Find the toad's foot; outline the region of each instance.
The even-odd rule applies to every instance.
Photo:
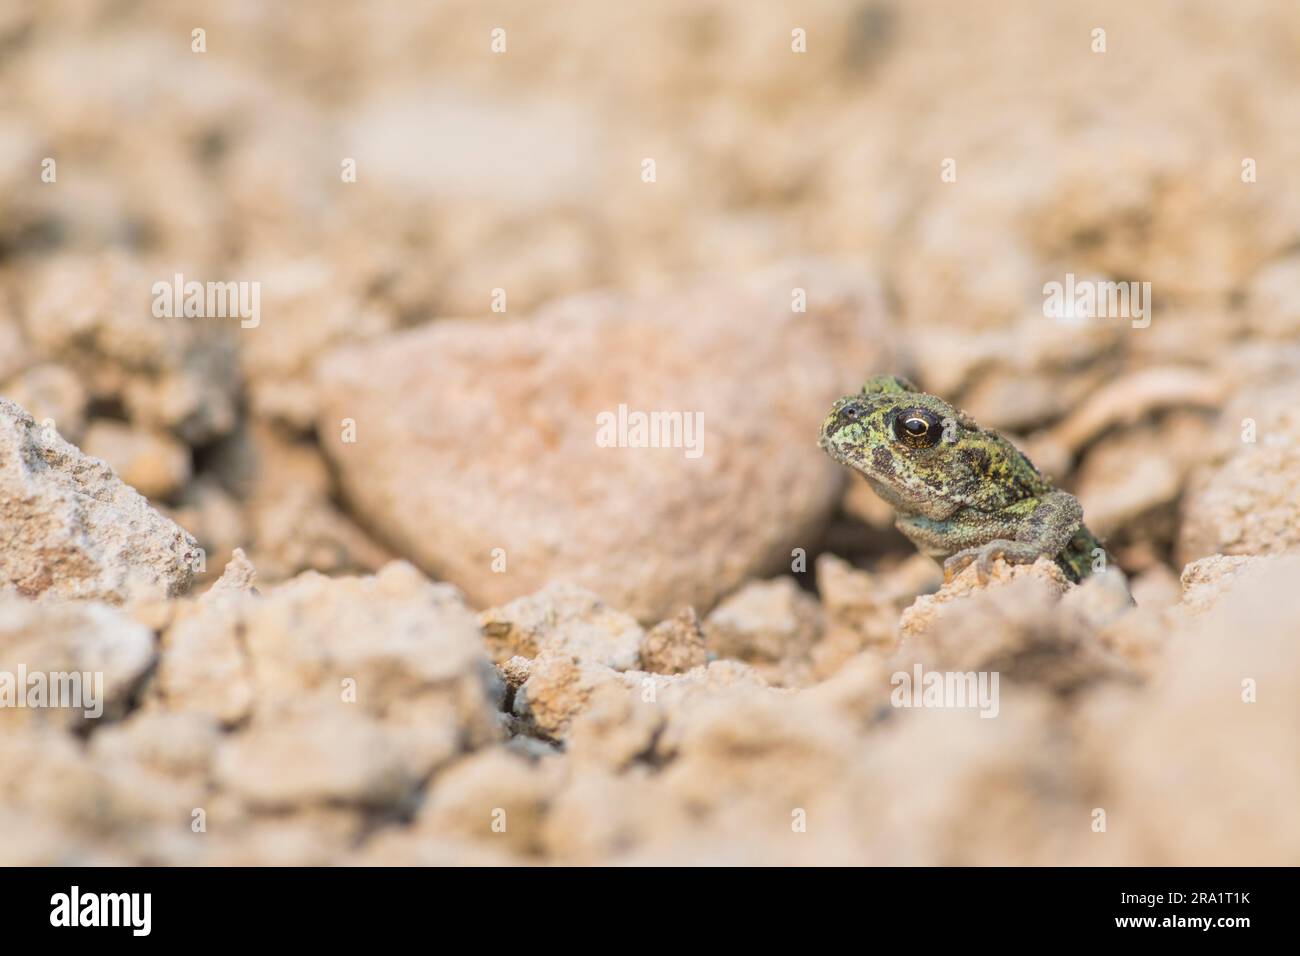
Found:
[[[1032,543],[1003,539],[996,539],[982,545],[964,549],[953,554],[944,561],[944,583],[949,583],[962,571],[973,562],[976,567],[977,578],[980,584],[986,584],[992,571],[992,562],[999,557],[1012,564],[1031,564],[1044,553],[1041,548]]]

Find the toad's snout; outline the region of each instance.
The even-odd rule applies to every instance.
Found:
[[[865,418],[868,410],[865,403],[855,396],[849,396],[839,400],[833,405],[824,422],[819,443],[824,448],[828,446],[836,436],[851,426],[858,424]]]

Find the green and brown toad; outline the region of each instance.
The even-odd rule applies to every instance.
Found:
[[[860,393],[837,400],[823,424],[820,445],[836,460],[859,472],[896,513],[896,525],[923,553],[943,563],[946,581],[975,561],[980,579],[987,578],[993,560],[999,556],[1012,563],[1031,563],[1044,554],[1052,557],[1070,581],[1078,582],[1111,560],[1100,543],[1082,522],[1082,508],[1076,497],[1054,488],[1025,455],[995,431],[983,429],[961,411],[897,376],[880,376],[869,380]]]

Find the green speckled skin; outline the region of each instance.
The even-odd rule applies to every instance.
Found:
[[[1077,498],[1056,489],[1021,452],[995,431],[980,428],[974,421],[939,398],[920,391],[906,379],[882,375],[868,381],[860,394],[842,398],[833,406],[822,427],[821,444],[831,457],[859,472],[896,512],[898,528],[924,553],[942,562],[948,579],[974,561],[982,578],[996,556],[1014,563],[1028,563],[1049,554],[1071,581],[1078,582],[1093,572],[1094,556],[1105,554],[1101,544],[1082,523],[1082,510]]]

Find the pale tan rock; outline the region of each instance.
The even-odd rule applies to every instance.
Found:
[[[703,707],[726,706],[726,702],[756,694],[773,701],[789,699],[795,691],[769,686],[760,673],[751,665],[729,660],[717,660],[682,674],[671,676],[634,672],[622,675],[622,682],[630,701],[638,705],[653,704],[663,716],[662,728],[654,739],[653,761],[668,761],[677,750],[681,734],[685,733],[697,709]],[[646,722],[640,710],[636,723],[644,728]]]
[[[504,692],[486,657],[475,620],[453,587],[431,583],[410,565],[393,563],[372,577],[329,579],[311,572],[264,591],[229,588],[215,589],[186,609],[165,635],[156,691],[169,708],[202,712],[230,726],[251,718],[268,727],[296,712],[350,708],[378,722],[388,744],[407,764],[416,780],[457,753],[496,738],[499,729],[495,710]]]
[[[2,394],[19,404],[28,407],[33,403],[29,395],[26,401],[13,393],[23,377],[21,373],[32,362],[21,326],[9,303],[0,305],[0,382],[4,382]],[[53,372],[61,380],[66,380],[65,376],[59,372]],[[60,387],[56,393],[60,395],[67,394]]]
[[[257,571],[242,549],[236,548],[222,575],[199,600],[212,600],[227,592],[244,593],[255,595],[260,593],[257,588]]]
[[[609,681],[596,687],[583,709],[574,719],[566,738],[566,753],[571,755],[574,766],[592,763],[618,770],[625,770],[638,760],[653,760],[657,736],[665,725],[668,718],[667,708],[658,704],[658,688],[647,680],[641,687],[631,686],[624,682]]]
[[[1300,332],[1300,256],[1292,255],[1266,265],[1251,279],[1247,292],[1247,312],[1252,331],[1271,339],[1293,341]]]
[[[85,860],[87,855],[85,842],[70,840],[67,829],[40,811],[22,811],[9,806],[0,807],[0,866],[43,866],[66,865],[70,859]]]
[[[47,605],[0,594],[0,690],[7,699],[0,709],[0,720],[11,727],[44,720],[61,727],[86,727],[88,721],[109,720],[119,717],[155,659],[153,634],[117,608],[93,601]],[[34,682],[38,680],[42,696],[37,699]],[[21,679],[23,672],[28,676],[26,686]]]
[[[264,582],[282,581],[308,569],[327,574],[373,573],[393,558],[389,552],[375,542],[342,513],[333,502],[334,483],[318,449],[275,427],[256,423],[238,430],[219,446],[212,459],[214,473],[243,500],[240,535],[237,539],[220,523],[220,501],[214,501],[212,536],[219,549],[237,546],[246,548]]]
[[[1277,553],[1300,547],[1300,497],[1296,493],[1300,465],[1300,386],[1291,383],[1254,389],[1236,399],[1224,413],[1218,426],[1220,456],[1198,471],[1182,504],[1183,521],[1177,551],[1184,564],[1211,554],[1252,554]]]
[[[1227,390],[1223,377],[1194,368],[1156,367],[1141,370],[1111,382],[1094,392],[1068,417],[1052,429],[1051,437],[1075,454],[1089,442],[1108,429],[1139,424],[1161,409],[1185,407],[1215,408],[1226,398]]]
[[[205,442],[228,432],[236,421],[235,388],[238,380],[232,330],[219,325],[230,319],[162,318],[153,316],[153,284],[172,280],[172,269],[118,255],[60,257],[46,263],[31,276],[22,317],[28,340],[38,353],[75,371],[92,399],[122,403],[132,423],[139,428],[171,431],[187,442]]]
[[[1291,586],[1300,567],[1295,557],[1275,557],[1237,566],[1231,590],[1183,631],[1159,683],[1143,694],[1108,699],[1096,720],[1097,779],[1112,797],[1100,803],[1108,810],[1109,835],[1100,847],[1103,861],[1122,864],[1134,861],[1167,865],[1285,864],[1300,854],[1300,824],[1294,811],[1296,793],[1300,791],[1300,767],[1295,758],[1295,728],[1300,725],[1300,657],[1295,640],[1296,603]]]
[[[419,838],[452,839],[458,838],[480,843],[494,851],[503,851],[526,857],[538,857],[542,850],[542,824],[548,803],[558,786],[560,769],[556,760],[531,761],[515,755],[502,747],[487,749],[461,760],[437,776],[415,823],[415,831]]]
[[[395,324],[390,315],[360,301],[356,296],[340,292],[338,278],[328,261],[317,259],[296,259],[290,263],[271,259],[246,264],[246,269],[259,276],[265,290],[261,305],[265,319],[253,335],[247,336],[241,351],[254,416],[282,424],[299,434],[310,430],[317,408],[312,371],[316,360],[323,352],[346,343],[364,341],[392,330]]]
[[[1060,596],[1070,585],[1063,573],[1050,558],[1043,557],[1029,565],[1008,563],[1000,559],[994,561],[987,581],[981,582],[978,568],[972,563],[934,594],[922,595],[904,612],[899,622],[899,630],[904,641],[929,629],[939,617],[949,610],[952,603],[989,588],[996,588],[1021,578],[1034,578],[1044,583],[1052,595]]]
[[[216,611],[208,610],[213,602],[184,607],[162,638],[162,655],[151,691],[158,696],[164,706],[179,712],[200,715],[228,726],[236,725],[251,716],[256,690],[242,637],[242,628],[237,605],[231,600]]]
[[[671,758],[656,779],[656,802],[689,810],[689,823],[675,830],[655,832],[652,819],[641,823],[649,832],[639,852],[682,859],[736,854],[771,860],[847,859],[861,851],[857,836],[870,814],[861,812],[871,801],[859,803],[856,823],[849,804],[865,795],[860,776],[861,756],[853,756],[853,732],[848,721],[826,719],[822,707],[800,707],[793,692],[736,688],[722,695],[695,696],[691,710],[682,712],[665,733]],[[830,789],[816,783],[838,777],[840,785]],[[832,830],[838,832],[839,848],[833,848]],[[752,834],[749,842],[739,839],[743,831]],[[805,832],[795,829],[803,817]]]
[[[155,772],[174,777],[207,777],[211,760],[220,740],[220,728],[217,722],[201,714],[153,710],[134,713],[129,719],[106,727],[96,733],[91,739],[90,750],[95,759],[102,763],[146,767]]]
[[[123,481],[150,499],[171,498],[191,477],[190,449],[164,434],[135,429],[117,422],[98,420],[91,424],[86,433],[83,445],[85,453],[104,460],[116,471]]]
[[[622,862],[639,847],[654,838],[672,840],[675,834],[690,832],[690,812],[685,804],[663,799],[651,768],[645,765],[612,772],[593,765],[571,778],[563,789],[553,797],[544,822],[543,832],[548,854],[573,865],[593,865],[599,862]]]
[[[878,496],[866,481],[855,479],[848,481],[842,504],[845,511],[867,524],[870,528],[883,531],[893,529],[896,518],[895,512],[890,505]]]
[[[716,656],[740,660],[754,665],[769,683],[781,686],[798,686],[808,681],[811,667],[811,649],[821,636],[822,624],[819,605],[790,576],[749,584],[722,601],[707,617],[704,626],[708,650]]]
[[[568,655],[619,670],[637,667],[644,632],[634,619],[608,606],[592,593],[570,585],[558,584],[479,615],[479,623],[495,661],[502,664],[515,655],[533,659],[543,653]]]
[[[1240,555],[1220,555],[1216,554],[1191,563],[1184,567],[1179,579],[1182,589],[1181,600],[1178,605],[1179,610],[1187,614],[1196,615],[1212,609],[1223,596],[1234,588],[1248,571],[1276,562],[1277,558]]]
[[[640,654],[640,667],[647,671],[665,674],[682,673],[707,663],[708,653],[705,635],[697,614],[690,606],[671,618],[663,621],[645,633]]]
[[[1210,426],[1203,419],[1172,417],[1162,422],[1159,427],[1133,428],[1123,432],[1089,453],[1078,471],[1076,494],[1084,508],[1084,520],[1091,531],[1107,544],[1115,536],[1171,542],[1171,530],[1157,536],[1154,525],[1166,510],[1171,514],[1193,467],[1199,463],[1209,442]]]
[[[887,653],[897,647],[899,615],[919,594],[936,590],[942,582],[942,572],[936,562],[919,554],[910,557],[896,568],[873,573],[855,568],[833,554],[827,553],[819,556],[815,566],[817,585],[825,615],[825,634],[812,650],[815,671],[818,677],[824,678],[834,673],[842,664],[864,649],[873,649]]]
[[[256,725],[224,742],[215,756],[214,771],[217,783],[257,807],[280,808],[308,804],[338,803],[367,806],[394,805],[412,794],[417,782],[398,750],[378,722],[357,713],[344,711],[342,703]]]
[[[532,661],[528,658],[516,655],[512,657],[503,664],[498,666],[499,671],[509,687],[513,689],[517,688],[527,681],[531,667]]]
[[[0,734],[0,791],[3,795],[0,805],[40,812],[45,818],[61,824],[79,820],[94,826],[103,818],[95,790],[99,781],[95,768],[74,737],[48,722],[30,724],[23,732]]]
[[[787,562],[791,547],[807,541],[831,511],[843,475],[811,442],[826,406],[886,360],[883,314],[874,285],[844,271],[813,268],[780,272],[760,283],[699,285],[662,300],[583,296],[555,303],[529,320],[484,324],[450,321],[335,354],[320,368],[325,407],[317,423],[326,452],[338,464],[347,498],[364,521],[432,574],[460,585],[479,604],[497,604],[534,591],[553,579],[570,580],[643,621],[659,620],[686,603],[703,609],[746,578]],[[703,414],[702,443],[689,448],[599,447],[599,414],[617,415],[621,404],[630,411]],[[792,289],[807,286],[809,312],[791,311]],[[357,422],[355,443],[336,439],[343,418]],[[496,574],[492,563],[504,554],[507,570]]]
[[[997,718],[984,719],[978,710],[933,708],[894,709],[867,753],[863,775],[879,787],[862,790],[888,816],[873,831],[869,858],[916,864],[964,865],[976,861],[1035,861],[1044,865],[1055,859],[1071,858],[1091,835],[1088,802],[1080,784],[1086,779],[1070,753],[1059,746],[1061,712],[1044,691],[1006,682],[1000,684]],[[919,789],[907,782],[919,777],[933,784]]]
[[[33,366],[0,386],[0,394],[29,412],[43,427],[48,423],[66,439],[76,445],[82,441],[86,423],[85,413],[88,396],[82,383],[73,371],[56,363]],[[0,341],[0,350],[5,347]]]
[[[545,652],[531,662],[527,679],[517,690],[513,702],[513,712],[534,732],[550,738],[565,738],[570,733],[574,720],[599,698],[609,706],[609,687],[623,694],[639,695],[644,702],[662,702],[671,709],[681,702],[739,685],[744,687],[767,688],[767,683],[753,666],[736,661],[714,661],[681,674],[668,675],[639,671],[620,671],[561,652]]]
[[[168,516],[192,533],[199,545],[200,555],[195,571],[195,589],[213,583],[230,561],[235,549],[242,547],[250,542],[245,509],[241,503],[209,475],[203,474],[189,484],[179,497],[176,505],[163,509]]]
[[[1000,674],[1001,681],[1040,687],[1065,695],[1097,682],[1135,680],[1130,665],[1106,646],[1097,633],[1105,626],[1130,610],[1127,588],[1118,572],[1090,576],[1081,586],[1070,589],[1055,563],[1041,558],[1036,564],[1011,566],[996,561],[988,587],[979,588],[969,568],[934,596],[921,597],[904,615],[900,627],[904,642],[893,659],[904,672],[919,662],[925,670]]]
[[[1156,563],[1132,579],[1131,590],[1135,602],[1139,607],[1161,609],[1176,605],[1183,595],[1178,575],[1165,564]]]
[[[76,597],[121,603],[132,597],[160,593],[171,597],[189,588],[198,546],[187,532],[151,509],[145,498],[123,483],[106,464],[84,455],[11,402],[0,400],[0,528],[9,542],[0,554],[0,585],[10,585],[24,595]]]
[[[365,832],[366,816],[350,807],[310,806],[293,814],[275,813],[240,819],[236,827],[216,835],[210,830],[198,839],[210,841],[203,848],[202,864],[211,866],[318,867],[337,864],[349,855]]]
[[[441,835],[425,837],[416,833],[408,826],[384,828],[358,847],[353,847],[341,858],[327,856],[327,864],[338,864],[364,866],[443,867],[486,867],[515,866],[539,861],[515,855],[502,841],[492,844],[461,837]]]
[[[513,703],[513,713],[526,721],[540,733],[550,737],[562,737],[567,731],[572,718],[585,707],[596,688],[602,683],[617,681],[618,673],[602,665],[584,662],[574,656],[560,652],[541,654],[531,662],[527,680],[517,689]]]

